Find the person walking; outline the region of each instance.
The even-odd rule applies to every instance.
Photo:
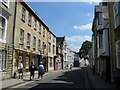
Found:
[[[42,81],[43,78],[44,73],[45,75],[45,70],[43,64],[42,66],[42,62],[40,62],[40,65],[38,67],[38,79],[40,76]]]
[[[23,65],[23,61],[21,61],[19,68],[19,80],[20,78],[23,79],[23,72],[24,68]]]
[[[34,77],[35,65],[32,63],[34,62],[32,62],[29,68],[30,74],[30,80],[35,80],[34,79]],[[33,79],[31,79],[31,78],[32,78]]]

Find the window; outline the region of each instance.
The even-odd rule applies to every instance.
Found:
[[[36,47],[36,37],[33,37],[33,49],[37,48]]]
[[[119,24],[120,26],[120,22],[119,11],[119,6],[118,2],[115,2],[114,7],[114,17],[115,23],[115,27],[116,29]]]
[[[39,32],[41,35],[41,24],[39,24]]]
[[[55,37],[53,35],[53,42],[55,42]]]
[[[18,69],[20,69],[20,64],[22,60],[22,56],[19,56],[18,59]]]
[[[50,67],[52,67],[52,58],[50,56]]]
[[[28,25],[32,26],[31,25],[32,18],[31,14],[29,14],[28,19]]]
[[[37,29],[37,21],[38,20],[34,19],[34,29]]]
[[[9,5],[9,0],[0,0],[8,7]]]
[[[29,56],[26,56],[26,69],[29,69]]]
[[[51,38],[51,33],[49,31],[48,36],[50,40]]]
[[[99,48],[103,48],[103,34],[99,34]]]
[[[27,37],[27,47],[30,47],[30,38],[31,36],[28,32]]]
[[[51,53],[51,43],[49,41],[49,53]]]
[[[120,70],[120,40],[116,42],[116,60],[117,68],[119,68]]]
[[[0,71],[2,71],[6,69],[6,52],[4,51],[0,51]]]
[[[42,44],[42,50],[44,50],[44,41]]]
[[[22,20],[25,21],[25,17],[26,11],[23,7],[22,9]]]
[[[53,54],[55,54],[55,45],[53,45]]]
[[[0,40],[4,40],[5,34],[5,30],[6,22],[4,21],[6,21],[1,15],[0,18]]]
[[[102,13],[98,13],[98,25],[102,25]]]
[[[38,40],[38,51],[40,51],[40,48],[41,42],[42,41]]]
[[[22,29],[20,29],[20,42],[18,43],[23,44],[24,44],[24,30]]]
[[[45,28],[43,28],[43,37],[45,37]]]

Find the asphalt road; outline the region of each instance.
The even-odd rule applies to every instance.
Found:
[[[45,75],[43,80],[37,79],[36,79],[33,81],[28,81],[25,83],[20,84],[12,87],[12,90],[14,89],[17,90],[19,88],[24,88],[29,90],[39,88],[79,88],[86,89],[87,87],[86,88],[85,72],[84,68],[74,68],[71,70],[69,69],[65,70],[61,70],[52,72],[46,75]]]

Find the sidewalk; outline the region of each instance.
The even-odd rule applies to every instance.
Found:
[[[18,78],[18,75],[16,79],[11,78],[9,79],[4,80],[0,80],[0,85],[1,83],[0,88],[0,90],[4,88],[5,88],[15,85],[26,82],[30,81],[30,72],[29,72],[25,74],[23,78],[23,80]],[[35,77],[36,80],[38,77],[38,71],[36,71],[35,74],[34,78]],[[46,72],[44,76],[44,77],[53,72],[53,71],[48,71],[50,72]],[[54,71],[54,72],[55,72],[56,71]]]
[[[106,88],[111,89],[116,89],[115,85],[111,83],[105,82],[106,81],[102,79],[99,75],[93,74],[91,68],[87,67],[86,69],[86,73],[88,78],[88,82],[90,83],[90,87],[94,88],[95,89],[101,88],[105,88],[108,89]]]

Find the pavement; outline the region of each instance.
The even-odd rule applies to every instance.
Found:
[[[88,88],[95,88],[96,89],[100,88],[104,88],[108,89],[106,88],[114,89],[115,90],[116,89],[114,84],[106,82],[104,82],[106,81],[102,79],[99,75],[93,74],[91,69],[88,67],[86,68],[86,72],[87,80]],[[0,83],[2,87],[0,87],[0,89],[1,90],[1,89],[9,87],[15,85],[26,82],[28,82],[30,78],[29,73],[25,75],[24,74],[24,79],[22,80],[23,79],[18,79],[18,77],[15,79],[12,78],[0,81]],[[53,72],[58,72],[56,71],[49,71],[51,72],[46,72],[44,76],[44,77],[48,75]],[[36,79],[38,75],[36,71],[35,73],[35,77]]]
[[[106,89],[110,89],[118,90],[120,89],[116,88],[115,84],[108,82],[107,82],[101,77],[99,77],[101,76],[97,74],[93,74],[92,69],[89,67],[86,68],[86,73],[89,84],[90,89],[91,88],[98,89],[103,89],[101,88]]]

